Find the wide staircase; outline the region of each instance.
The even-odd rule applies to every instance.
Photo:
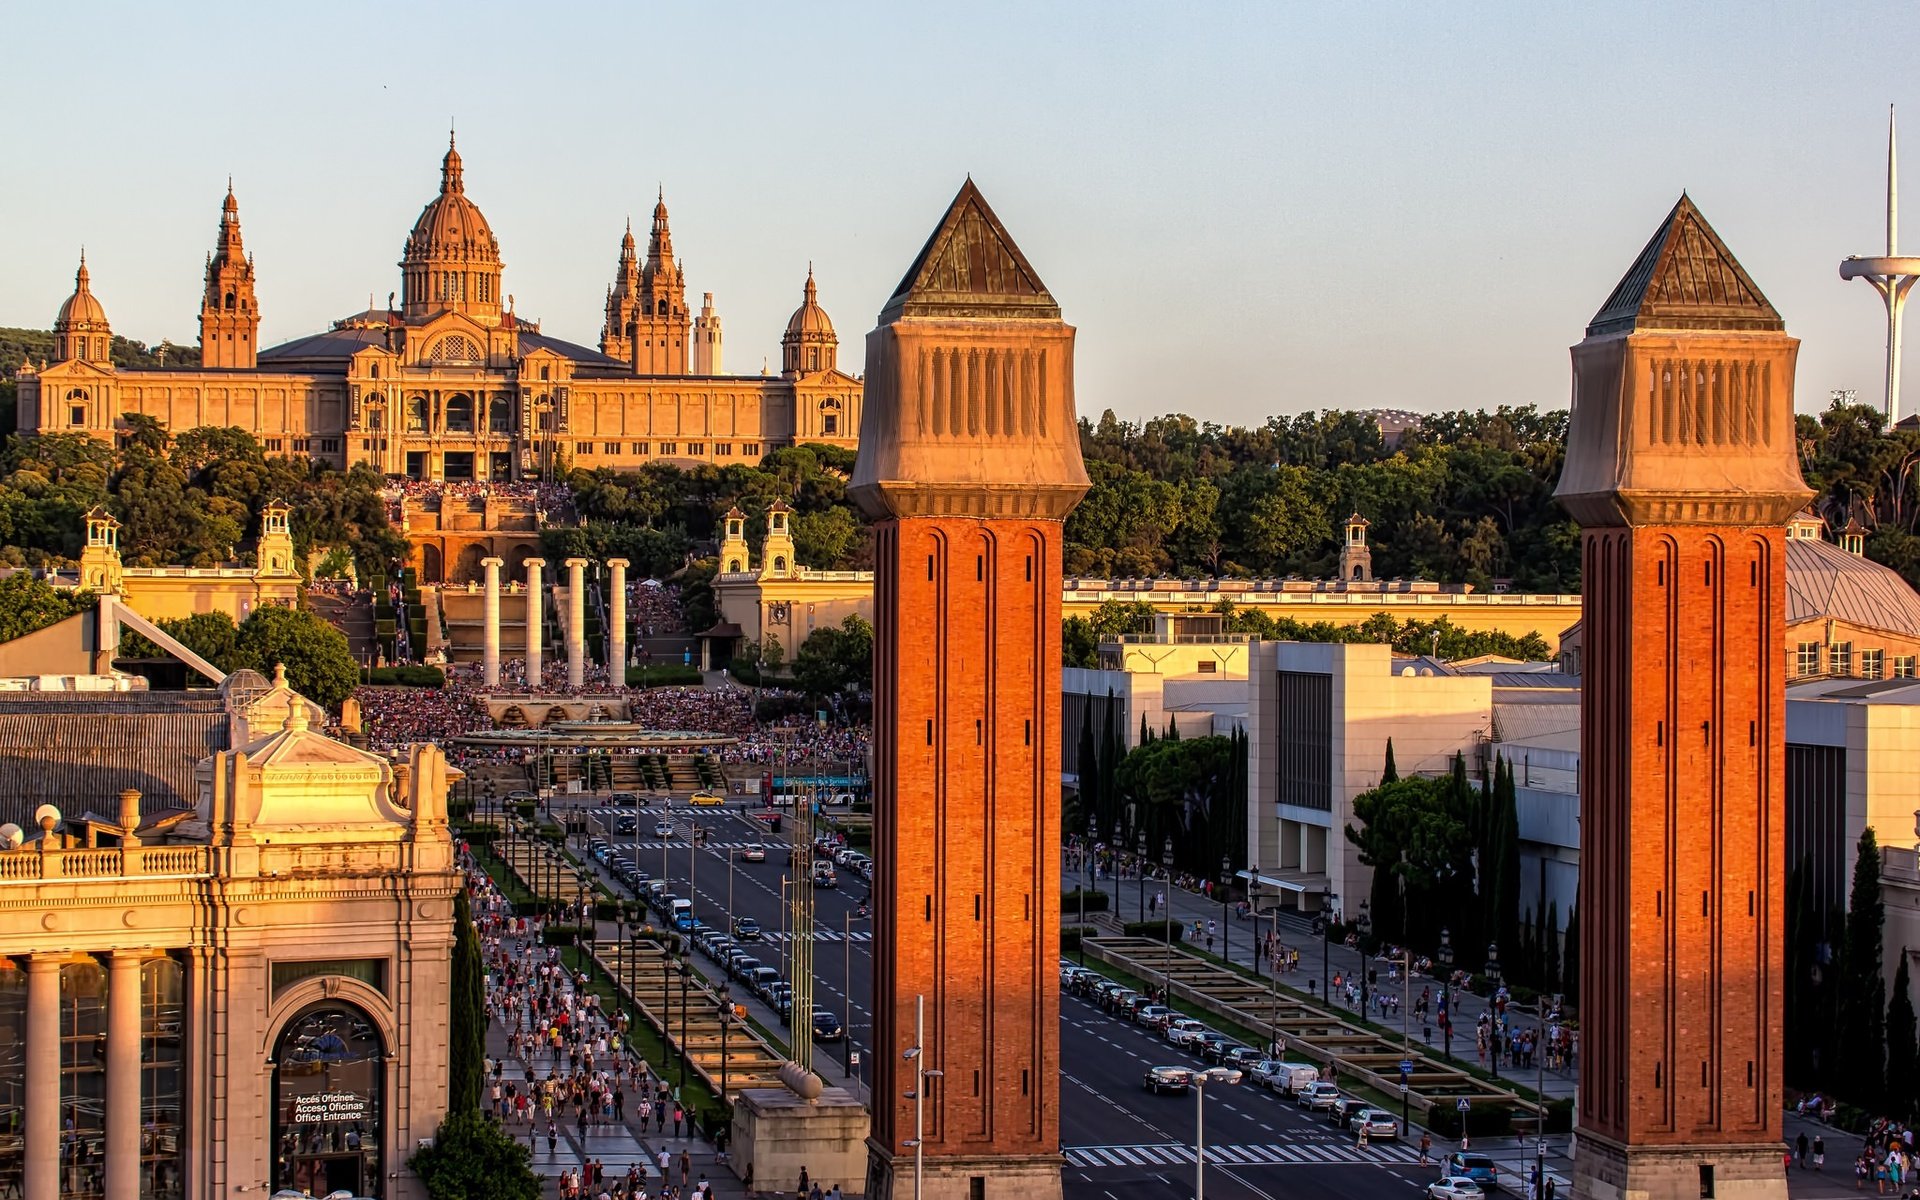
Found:
[[[576,754],[560,754],[539,758],[528,764],[528,782],[534,786],[564,787],[576,779],[588,790],[692,792],[698,790],[726,791],[727,781],[718,759],[710,755],[610,754],[588,752]]]
[[[478,662],[483,659],[485,590],[476,584],[470,592],[465,585],[446,585],[437,590],[437,600],[444,623],[450,660],[456,662]],[[523,588],[518,594],[510,593],[503,584],[500,596],[502,661],[524,657],[526,596]]]
[[[354,661],[364,663],[374,656],[376,649],[374,617],[370,595],[365,592],[355,592],[345,596],[323,593],[310,593],[310,602],[314,612],[346,635]]]

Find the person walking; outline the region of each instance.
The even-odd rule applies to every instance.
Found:
[[[1825,1152],[1824,1138],[1822,1134],[1816,1134],[1812,1143],[1812,1154],[1815,1171],[1823,1171]]]
[[[679,1160],[681,1184],[683,1190],[688,1187],[691,1173],[691,1158],[688,1149],[683,1147]]]
[[[1804,1130],[1799,1133],[1795,1143],[1798,1168],[1806,1170],[1810,1147],[1809,1139]]]
[[[1419,1156],[1418,1163],[1424,1165],[1429,1163],[1432,1140],[1430,1132],[1423,1130],[1419,1145]]]

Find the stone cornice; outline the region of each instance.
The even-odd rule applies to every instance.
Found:
[[[1685,525],[1784,527],[1787,521],[1806,504],[1813,494],[1810,490],[1789,492],[1621,491],[1561,495],[1556,498],[1583,528]]]
[[[1086,484],[973,483],[969,484],[918,483],[904,480],[882,480],[850,487],[847,494],[873,519],[917,517],[946,517],[1020,519],[1063,521],[1087,490]]]

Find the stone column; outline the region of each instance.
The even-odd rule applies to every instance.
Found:
[[[27,1025],[23,1196],[27,1200],[58,1200],[61,1127],[60,1114],[60,958],[36,953],[27,964]]]
[[[482,560],[485,576],[485,590],[483,616],[483,682],[488,689],[496,689],[499,685],[500,635],[500,571],[504,561],[498,557],[489,557]]]
[[[538,695],[542,685],[542,649],[541,616],[543,602],[541,580],[545,559],[530,558],[526,560],[527,578],[525,671],[529,690]]]
[[[584,685],[585,653],[585,583],[584,570],[588,560],[576,557],[564,561],[568,571],[568,614],[567,627],[568,683],[571,688],[578,689]]]
[[[609,626],[607,633],[607,661],[610,684],[616,688],[625,686],[627,654],[626,573],[630,561],[620,558],[606,560],[610,573]]]
[[[142,1090],[141,1020],[142,990],[142,957],[137,951],[115,950],[108,962],[107,1030],[106,1161],[105,1200],[138,1200],[140,1179]]]

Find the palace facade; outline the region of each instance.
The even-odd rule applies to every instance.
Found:
[[[635,467],[647,462],[750,464],[775,447],[803,442],[856,446],[863,384],[837,367],[837,339],[809,271],[803,298],[782,339],[780,374],[725,375],[721,320],[708,292],[696,314],[688,305],[683,264],[675,257],[664,198],[656,204],[644,259],[630,227],[622,238],[597,350],[555,338],[516,314],[503,286],[499,240],[465,190],[462,159],[449,142],[438,195],[426,206],[403,246],[399,301],[344,317],[326,331],[262,349],[254,259],[244,249],[237,203],[230,185],[203,281],[199,362],[161,369],[119,370],[110,361],[111,328],[82,256],[74,292],[55,317],[55,361],[20,369],[17,428],[26,433],[85,433],[109,439],[125,415],[148,415],[175,432],[199,426],[239,426],[261,439],[268,454],[303,454],[342,468],[365,461],[386,474],[425,480],[507,480],[542,477],[559,465]]]

